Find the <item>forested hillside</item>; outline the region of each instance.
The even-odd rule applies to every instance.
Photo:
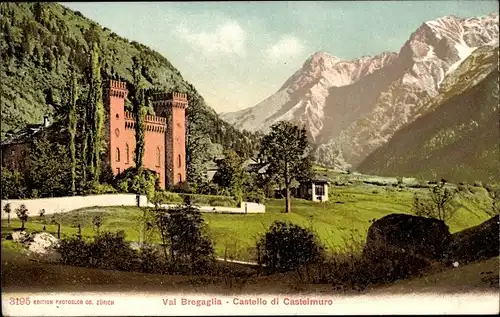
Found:
[[[1,62],[1,139],[5,139],[7,132],[17,130],[31,123],[39,123],[45,113],[53,117],[61,101],[62,93],[70,77],[69,65],[75,64],[79,78],[84,78],[87,72],[90,48],[88,44],[97,41],[100,47],[100,62],[103,81],[110,78],[126,81],[129,86],[132,82],[132,57],[136,56],[143,61],[142,74],[146,82],[146,86],[187,93],[189,101],[188,117],[189,125],[188,151],[191,161],[201,164],[221,150],[220,144],[224,148],[231,148],[240,154],[246,156],[251,155],[257,144],[255,135],[237,130],[219,118],[215,111],[206,105],[203,99],[192,85],[184,80],[181,74],[165,57],[142,44],[122,38],[110,30],[61,5],[54,3],[1,3],[0,8],[0,24],[2,32],[0,40]]]

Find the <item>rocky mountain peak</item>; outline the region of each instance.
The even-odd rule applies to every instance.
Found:
[[[483,17],[462,18],[455,16],[446,16],[425,22],[411,34],[398,53],[385,51],[379,54],[351,59],[343,59],[322,51],[312,54],[304,63],[283,85],[280,90],[252,108],[238,112],[224,115],[225,119],[239,127],[252,131],[259,130],[264,132],[274,123],[281,120],[288,120],[306,125],[312,141],[320,146],[328,145],[322,153],[334,151],[335,162],[341,162],[343,156],[348,164],[356,164],[372,151],[384,143],[401,127],[415,120],[419,113],[425,110],[425,102],[439,94],[441,82],[479,47],[495,45],[498,41],[498,12]]]

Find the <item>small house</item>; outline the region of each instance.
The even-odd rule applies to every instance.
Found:
[[[317,202],[323,202],[328,201],[328,187],[329,181],[326,179],[317,178],[306,182],[302,182],[297,189],[297,197],[310,200]]]

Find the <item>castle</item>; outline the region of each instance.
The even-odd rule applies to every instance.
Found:
[[[188,103],[186,94],[178,93],[167,93],[161,92],[153,94],[153,107],[157,116],[146,115],[144,125],[144,147],[143,166],[157,173],[159,177],[161,187],[165,188],[186,181],[186,110]],[[124,82],[110,80],[104,89],[104,102],[106,112],[105,137],[107,144],[107,161],[115,176],[127,169],[134,166],[136,140],[135,139],[135,118],[133,114],[125,111],[125,101],[128,91]],[[6,141],[2,143],[2,166],[20,170],[25,167],[23,160],[26,156],[32,137],[42,129],[48,127],[48,122],[46,117],[43,125],[30,125],[27,130],[12,136]]]

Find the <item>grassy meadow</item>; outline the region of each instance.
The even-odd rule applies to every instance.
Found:
[[[390,186],[356,185],[347,186],[330,186],[330,202],[320,203],[299,199],[292,200],[292,213],[284,214],[284,199],[270,199],[266,201],[266,214],[217,214],[207,213],[203,214],[214,242],[217,256],[241,260],[253,260],[253,254],[256,238],[267,230],[273,221],[288,221],[314,230],[325,247],[330,251],[342,251],[350,243],[357,245],[364,242],[371,221],[392,213],[412,213],[412,199],[415,192],[427,193],[427,189],[401,188]],[[59,215],[61,223],[61,235],[74,235],[80,222],[83,236],[92,236],[95,232],[91,219],[96,215],[102,215],[101,231],[111,231],[124,230],[129,241],[139,241],[141,226],[136,219],[144,213],[138,207],[96,207],[69,212]],[[454,202],[457,211],[454,217],[447,223],[452,233],[477,225],[489,218],[485,211],[492,205],[486,189],[479,187],[469,186],[469,190],[459,192]],[[33,231],[41,231],[43,227],[43,220],[33,214],[37,211],[30,211],[30,218],[26,224],[26,228]],[[14,214],[8,229],[6,219],[2,220],[3,237],[13,228],[18,228],[22,225]],[[46,215],[46,230],[55,235],[57,231],[57,225],[50,224],[51,215]],[[153,241],[159,242],[159,235],[152,235]],[[3,240],[2,247],[9,248],[8,241]]]

